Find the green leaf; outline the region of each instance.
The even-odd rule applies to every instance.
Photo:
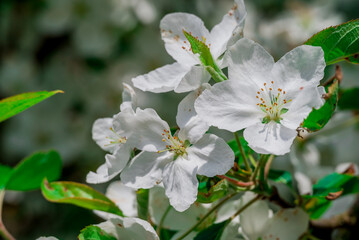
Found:
[[[228,182],[224,179],[214,178],[210,178],[202,176],[201,177],[198,188],[197,202],[204,203],[210,203],[215,201],[223,197],[227,194],[228,190]]]
[[[63,93],[63,91],[59,90],[54,91],[48,92],[49,91],[34,92],[24,93],[10,97],[0,100],[0,122],[1,122],[21,112],[42,101],[58,93]]]
[[[13,170],[13,169],[7,166],[1,165],[0,163],[0,190],[4,189],[5,188],[8,181],[12,174]]]
[[[124,216],[121,210],[109,199],[104,195],[98,192],[92,188],[86,185],[74,182],[55,182],[49,183],[45,178],[40,188],[43,194],[46,199],[51,202],[72,204],[81,207],[93,210],[98,210],[111,213],[116,214],[120,216]]]
[[[194,239],[195,240],[209,240],[207,239],[215,240],[219,240],[221,237],[225,228],[229,222],[229,220],[228,220],[215,224],[211,225],[210,227],[205,229],[198,233]]]
[[[42,182],[45,177],[52,181],[57,180],[60,176],[62,167],[62,163],[60,155],[55,151],[50,151],[48,152],[39,152],[35,153],[23,160],[12,170],[11,175],[8,180],[5,188],[9,190],[24,191],[32,190],[40,188]]]
[[[359,88],[353,88],[349,89],[346,89],[341,91],[340,93],[340,97],[338,103],[338,107],[342,110],[359,110]]]
[[[327,99],[322,107],[318,109],[313,109],[312,111],[304,121],[303,123],[303,127],[313,132],[321,129],[325,126],[332,116],[335,110],[338,101],[338,97],[339,85],[338,81],[336,80],[333,84],[328,87]]]
[[[332,201],[338,197],[350,194],[354,194],[359,193],[359,177],[346,174],[332,173],[319,180],[313,187],[313,195],[305,195],[301,197],[306,200],[304,204],[304,207],[309,214],[312,219],[316,219],[320,217],[330,206]],[[333,197],[334,196],[333,200],[329,197]]]
[[[87,227],[82,230],[81,231],[80,235],[78,236],[79,240],[116,240],[116,238],[110,235],[100,228],[101,227],[91,225]]]
[[[226,80],[227,80],[227,78],[223,73],[214,60],[210,51],[209,46],[207,46],[205,42],[206,41],[205,39],[201,39],[201,41],[198,37],[194,37],[191,33],[189,33],[184,30],[182,31],[189,42],[191,46],[191,50],[194,54],[198,54],[201,62],[206,68],[207,70],[215,81],[220,82]]]
[[[329,201],[324,198],[310,198],[309,200],[304,206],[305,211],[308,213],[311,219],[317,219],[321,217],[327,210],[331,205],[333,201]]]
[[[238,157],[238,162],[236,163],[241,164],[243,161],[243,159],[239,149],[239,147],[235,139],[233,139],[226,143],[231,147],[231,148],[233,151],[237,160]],[[239,139],[245,153],[248,159],[248,155],[251,154],[251,150],[249,146],[248,147],[248,142],[243,138],[245,137],[240,137]]]
[[[137,196],[137,205],[138,217],[142,219],[147,221],[148,219],[148,214],[149,196],[149,189],[140,189],[136,192]]]
[[[307,45],[318,46],[322,47],[324,54],[325,59],[327,66],[344,60],[350,61],[348,62],[358,63],[359,45],[359,20],[354,20],[343,24],[327,28],[316,34],[309,39],[305,44]]]
[[[268,179],[272,180],[276,182],[283,183],[289,186],[290,187],[292,187],[292,177],[290,173],[286,171],[271,169],[270,170],[268,174]]]

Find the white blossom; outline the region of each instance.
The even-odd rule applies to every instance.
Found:
[[[136,96],[132,87],[124,83],[124,90],[122,95],[123,101],[120,107],[121,111],[112,118],[105,118],[97,119],[94,124],[92,130],[92,137],[101,148],[110,153],[105,155],[106,162],[98,168],[96,172],[90,172],[87,176],[86,181],[89,183],[102,183],[110,180],[121,172],[127,164],[130,158],[130,155],[133,148],[133,139],[130,135],[125,133],[118,119],[124,117],[124,118],[129,117],[134,114],[133,108],[136,106]]]
[[[321,107],[324,102],[322,96],[325,92],[324,87],[318,87],[319,81],[323,78],[325,65],[323,50],[319,47],[301,46],[292,50],[275,63],[271,55],[255,42],[247,39],[241,39],[231,47],[227,55],[229,80],[216,84],[210,90],[206,90],[196,99],[195,108],[200,117],[209,124],[233,132],[244,129],[244,137],[252,149],[259,153],[268,154],[282,155],[288,152],[293,141],[297,134],[296,130],[313,109]]]
[[[194,15],[186,13],[172,13],[165,16],[161,21],[160,25],[162,38],[165,43],[165,47],[167,51],[176,61],[175,63],[163,66],[147,74],[139,76],[133,79],[134,86],[144,91],[148,91],[157,93],[171,91],[182,92],[186,92],[194,90],[201,86],[201,84],[209,81],[210,75],[202,64],[197,54],[193,53],[191,46],[183,31],[186,31],[208,46],[214,60],[220,68],[225,66],[220,58],[229,46],[235,43],[241,37],[246,13],[243,0],[235,0],[234,7],[223,17],[222,21],[218,24],[209,32],[201,19]]]
[[[147,222],[141,219],[137,218],[124,218],[118,217],[120,218],[113,218],[105,222],[95,225],[99,227],[107,233],[112,236],[119,240],[121,239],[132,240],[159,240],[159,238],[152,226]]]
[[[166,194],[170,201],[170,204],[178,211],[184,211],[196,200],[197,196],[198,181],[196,175],[198,174],[212,177],[218,174],[225,174],[233,165],[234,157],[234,153],[224,140],[212,134],[205,134],[207,129],[199,128],[195,125],[188,124],[173,135],[167,123],[161,119],[153,109],[148,109],[142,110],[138,108],[133,118],[122,118],[121,125],[133,133],[136,137],[136,148],[144,150],[133,158],[129,165],[123,171],[121,175],[121,179],[124,184],[130,187],[137,188],[151,188],[157,184],[163,182]],[[178,120],[183,117],[177,117]]]

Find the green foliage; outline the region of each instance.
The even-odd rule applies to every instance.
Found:
[[[200,179],[198,189],[197,202],[204,203],[210,203],[215,201],[223,197],[227,194],[228,190],[228,182],[224,179],[221,180],[217,178],[200,177]]]
[[[1,165],[0,166],[0,190],[4,189],[8,181],[11,176],[13,169],[7,166]]]
[[[207,239],[215,240],[219,240],[221,237],[226,226],[228,225],[229,221],[230,220],[227,220],[220,223],[214,224],[198,233],[194,239],[195,240],[209,240]]]
[[[273,180],[273,181],[285,184],[291,187],[292,187],[292,177],[290,173],[286,171],[271,169],[268,174],[268,179]]]
[[[325,126],[332,116],[335,110],[338,101],[338,97],[339,85],[338,81],[336,80],[333,84],[328,87],[326,100],[324,104],[321,108],[317,109],[313,109],[312,111],[304,121],[302,126],[310,131],[317,131],[321,129]]]
[[[307,45],[318,46],[322,47],[324,54],[325,60],[327,65],[331,65],[340,61],[346,60],[353,63],[359,63],[359,20],[354,20],[343,24],[327,28],[316,34],[309,39],[305,44]]]
[[[142,219],[147,221],[148,219],[148,214],[149,196],[149,189],[140,189],[136,192],[137,198],[137,205],[138,217]]]
[[[9,167],[0,165],[0,189],[4,188],[8,190],[25,191],[32,190],[40,188],[42,182],[44,178],[48,178],[52,181],[58,179],[61,173],[62,163],[60,155],[55,151],[50,151],[48,152],[37,152],[23,160],[13,169]]]
[[[103,230],[97,226],[95,226],[91,225],[83,229],[78,237],[79,240],[116,240],[116,238],[110,235]]]
[[[90,187],[86,185],[74,182],[55,182],[49,183],[45,178],[40,188],[43,194],[46,199],[51,202],[72,204],[81,207],[93,210],[98,210],[111,213],[116,214],[120,216],[124,216],[121,210],[109,199],[104,195]]]
[[[239,147],[235,139],[233,139],[226,143],[230,146],[234,153],[237,161],[238,158],[238,162],[236,163],[240,164],[244,161],[243,160],[241,153],[239,149]],[[240,137],[239,139],[244,151],[247,158],[248,158],[248,155],[251,154],[252,151],[248,145],[248,142],[243,138],[245,137]]]
[[[349,89],[346,89],[341,91],[340,94],[340,98],[338,102],[338,107],[342,110],[359,110],[359,88],[353,88]]]
[[[0,122],[1,122],[21,112],[42,101],[58,93],[63,93],[62,91],[58,90],[49,92],[48,91],[34,92],[24,93],[3,99],[0,102]]]
[[[316,219],[320,217],[331,205],[331,201],[336,199],[344,195],[359,193],[359,177],[346,174],[332,173],[319,180],[313,187],[313,194],[309,195],[301,196],[306,200],[304,206],[306,210],[312,219]]]

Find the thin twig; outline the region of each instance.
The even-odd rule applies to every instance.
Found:
[[[242,157],[243,159],[243,163],[244,161],[245,166],[250,173],[252,171],[247,159],[243,148],[241,143],[239,139],[238,133],[236,132],[235,131],[234,135],[238,146]]]
[[[1,236],[6,240],[15,240],[15,239],[7,230],[2,221],[2,213],[3,201],[5,192],[4,190],[0,190],[0,236]]]
[[[241,208],[233,215],[232,215],[230,219],[232,220],[241,213],[247,208],[262,197],[260,195],[259,196],[258,194],[257,196],[247,203]]]
[[[178,238],[176,239],[178,240],[182,240],[184,238],[200,225],[203,221],[207,218],[217,209],[221,206],[227,201],[231,198],[238,194],[236,193],[234,193],[227,196],[223,199],[216,205],[205,215],[193,226],[187,231]]]
[[[162,216],[158,226],[157,227],[156,231],[158,236],[160,236],[160,232],[163,225],[165,219],[172,207],[173,206],[169,205]]]

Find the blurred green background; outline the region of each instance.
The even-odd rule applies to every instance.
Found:
[[[112,116],[118,112],[121,101],[122,82],[130,83],[131,78],[172,62],[174,62],[164,49],[159,30],[159,22],[165,14],[173,12],[185,12],[192,13],[202,18],[208,28],[212,28],[232,6],[233,1],[229,0],[46,0],[0,0],[0,99],[23,92],[61,89],[66,93],[58,95],[5,122],[0,125],[0,154],[1,163],[13,166],[23,158],[38,150],[56,149],[62,155],[64,168],[61,180],[84,182],[86,174],[103,163],[105,153],[92,141],[91,134],[92,123],[98,118]],[[359,0],[317,0],[313,1],[257,0],[245,1],[248,12],[244,35],[260,43],[277,59],[293,48],[301,44],[312,35],[326,27],[344,22],[359,17]],[[32,239],[44,235],[51,235],[63,239],[75,239],[81,229],[90,224],[102,221],[90,211],[67,205],[59,205],[46,202],[38,191],[24,193],[7,192],[4,209],[4,221],[10,231],[20,239]],[[276,168],[288,169],[299,168],[314,180],[335,169],[336,165],[343,162],[359,162],[358,153],[359,134],[356,126],[341,130],[333,136],[318,137],[305,148],[278,159],[275,163]],[[176,104],[186,95],[173,93],[159,94],[144,93],[138,90],[140,107],[154,107],[162,118],[175,125]],[[343,87],[359,86],[358,67],[342,63],[344,74]],[[332,122],[347,118],[353,113],[337,114]],[[93,186],[102,191],[106,188],[106,184]],[[332,75],[334,68],[327,68],[327,76]]]

